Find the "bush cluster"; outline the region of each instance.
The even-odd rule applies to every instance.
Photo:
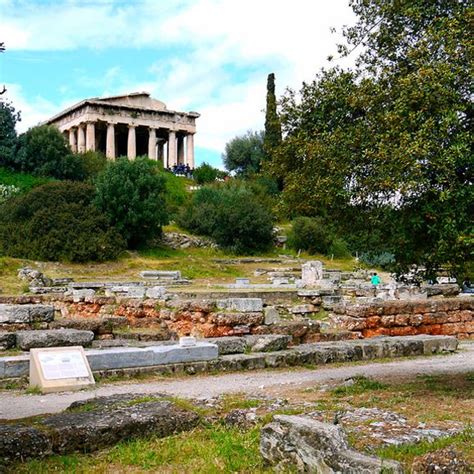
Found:
[[[346,242],[342,239],[336,236],[332,228],[319,217],[309,218],[311,217],[298,217],[292,223],[292,228],[288,237],[288,243],[289,247],[298,250],[303,250],[313,254],[319,253],[325,255],[332,255],[338,258],[342,258],[350,256],[350,252]]]
[[[272,244],[273,217],[269,208],[259,200],[257,195],[245,184],[233,184],[210,187],[204,187],[195,193],[191,202],[178,219],[179,224],[183,227],[194,233],[211,237],[221,246],[237,253],[250,253],[267,249]]]
[[[93,186],[82,183],[63,181],[50,183],[37,187],[26,194],[11,198],[4,205],[0,206],[0,253],[15,257],[42,260],[62,260],[75,262],[100,261],[116,258],[125,247],[123,238],[109,223],[107,219],[92,203],[95,191]]]

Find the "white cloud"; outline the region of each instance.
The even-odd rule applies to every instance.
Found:
[[[334,53],[340,36],[330,34],[330,27],[340,27],[355,20],[346,0],[184,0],[180,1],[152,0],[126,2],[69,0],[62,3],[56,2],[22,3],[21,9],[16,2],[0,0],[1,11],[0,28],[8,49],[35,50],[70,50],[85,48],[123,47],[126,55],[128,48],[157,48],[169,50],[179,46],[180,54],[170,60],[155,60],[139,83],[118,67],[110,69],[95,84],[98,96],[146,89],[173,109],[196,110],[201,113],[196,140],[200,146],[221,152],[229,139],[251,128],[263,128],[266,73],[276,72],[278,94],[287,86],[298,88],[303,80],[309,81],[325,62],[327,56]],[[29,123],[46,118],[59,110],[65,104],[44,102],[39,96],[27,102],[17,86],[12,90],[20,99],[24,119]],[[91,80],[86,75],[77,82]]]

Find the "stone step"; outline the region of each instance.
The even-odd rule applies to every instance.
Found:
[[[0,325],[5,324],[12,324],[25,323],[27,324],[45,322],[51,322],[54,318],[54,307],[49,305],[35,304],[0,304]]]
[[[169,373],[185,371],[191,373],[210,371],[250,370],[257,369],[306,365],[311,364],[319,365],[336,362],[343,362],[412,356],[431,355],[437,353],[454,352],[458,346],[457,338],[449,336],[424,336],[385,337],[361,340],[306,344],[275,352],[225,355],[218,357],[217,345],[199,341],[196,346],[184,348],[176,345],[164,345],[145,348],[131,348],[85,349],[92,370],[104,374],[109,373],[132,374],[150,371],[154,373]],[[29,371],[29,355],[0,357],[0,379],[15,378],[27,376]]]
[[[16,332],[16,346],[22,350],[29,350],[33,348],[58,347],[67,346],[89,346],[94,338],[94,334],[92,331],[71,329],[50,329],[48,330],[36,330],[20,331]]]

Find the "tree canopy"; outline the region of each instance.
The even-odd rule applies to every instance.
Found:
[[[261,163],[265,156],[263,142],[264,144],[264,133],[261,131],[253,131],[249,130],[243,135],[235,137],[226,144],[224,153],[222,157],[225,167],[230,172],[234,171],[239,176],[248,176],[260,172]]]
[[[358,18],[357,25],[344,29],[347,45],[339,47],[342,54],[350,54],[359,44],[364,48],[353,71],[334,68],[320,72],[313,82],[304,85],[298,93],[289,90],[281,100],[281,118],[285,138],[274,154],[270,168],[275,175],[284,181],[284,203],[292,213],[307,215],[327,215],[350,235],[357,248],[378,245],[381,251],[391,249],[395,254],[399,270],[404,271],[412,264],[423,265],[430,274],[442,265],[448,265],[459,275],[466,260],[472,259],[472,187],[471,129],[472,125],[471,81],[472,69],[472,44],[469,39],[468,2],[455,0],[438,1],[418,0],[412,2],[375,0],[360,2],[353,0],[351,4]]]

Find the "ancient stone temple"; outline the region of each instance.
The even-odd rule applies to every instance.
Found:
[[[110,160],[120,156],[127,156],[131,159],[143,155],[155,160],[161,160],[167,169],[182,163],[194,169],[194,135],[196,131],[195,121],[200,115],[195,112],[179,112],[168,110],[164,103],[150,97],[149,93],[140,92],[104,98],[93,98],[84,100],[52,117],[46,123],[57,127],[66,137],[73,151],[81,153],[90,150],[102,151]]]

